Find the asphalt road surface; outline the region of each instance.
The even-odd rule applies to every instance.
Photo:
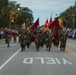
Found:
[[[60,48],[58,47],[56,47],[52,45],[51,51],[49,52],[50,51],[46,51],[45,45],[43,48],[40,48],[40,51],[36,51],[35,46],[35,45],[33,42],[29,48],[26,48],[26,50],[22,52],[21,52],[19,43],[18,42],[14,43],[13,42],[12,40],[11,43],[11,44],[9,48],[7,46],[4,41],[5,40],[0,41],[0,75],[76,75],[76,40],[72,40],[68,39],[67,42],[66,51],[64,52],[60,51]]]

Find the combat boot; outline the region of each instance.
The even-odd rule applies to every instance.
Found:
[[[63,53],[65,50],[65,48],[63,48]]]

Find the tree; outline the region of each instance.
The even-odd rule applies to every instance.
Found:
[[[0,27],[5,27],[8,23],[7,15],[8,7],[8,0],[0,0]]]
[[[33,22],[33,17],[31,9],[30,9],[27,7],[20,7],[20,4],[16,4],[18,3],[15,1],[10,1],[9,4],[10,17],[10,21],[13,21],[15,24],[20,25],[21,25],[25,22],[27,27],[31,25]],[[19,8],[21,10],[16,10]]]
[[[66,23],[67,25],[67,27],[72,28],[73,28],[73,18],[75,21],[74,20],[75,26],[76,29],[76,6],[74,5],[75,6],[71,6],[63,12],[61,13],[59,17],[61,17],[65,25]]]
[[[14,26],[14,27],[17,28],[15,27],[16,25],[18,26],[21,25],[23,22],[26,22],[26,25],[29,26],[33,23],[33,15],[32,15],[32,10],[27,7],[20,7],[20,4],[17,4],[17,2],[16,1],[0,0],[0,13],[1,15],[0,15],[0,25],[1,27],[6,27],[9,26],[11,27]],[[20,8],[20,10],[17,9]],[[11,24],[14,24],[14,25]],[[12,26],[11,26],[12,25]]]
[[[27,27],[31,25],[33,22],[33,17],[32,12],[29,8],[25,7],[21,7],[20,13],[21,11],[21,13],[18,17],[18,23],[21,24],[25,22]]]

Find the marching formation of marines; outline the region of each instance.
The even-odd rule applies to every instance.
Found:
[[[63,51],[64,53],[65,50],[67,38],[67,33],[65,29],[66,28],[62,28],[58,31],[55,29],[50,30],[52,29],[48,30],[49,29],[42,29],[38,27],[37,29],[33,29],[32,31],[28,29],[24,26],[23,25],[21,31],[19,31],[19,38],[21,49],[21,51],[25,50],[26,45],[29,49],[30,44],[31,46],[32,40],[33,39],[34,44],[35,42],[36,51],[39,51],[39,48],[44,46],[45,45],[46,46],[46,50],[48,51],[52,50],[51,49],[52,44],[54,44],[54,46],[58,46],[56,47],[60,46],[60,51]]]
[[[52,44],[57,47],[60,47],[60,51],[63,51],[64,53],[65,50],[67,38],[67,33],[65,29],[63,28],[61,28],[58,30],[54,28],[52,29],[47,30],[49,29],[39,28],[39,26],[36,30],[35,27],[33,30],[29,30],[29,28],[26,28],[23,24],[22,27],[18,32],[15,30],[10,30],[10,28],[5,29],[5,37],[6,35],[5,42],[7,43],[7,47],[10,47],[10,42],[12,37],[13,37],[14,43],[15,43],[17,39],[16,39],[18,35],[19,39],[18,42],[20,43],[21,51],[24,51],[26,47],[26,45],[28,49],[32,42],[34,42],[35,43],[36,51],[39,51],[39,48],[44,46],[45,44],[46,48],[46,51],[50,51],[52,46]]]

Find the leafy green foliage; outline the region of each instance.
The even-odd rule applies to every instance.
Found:
[[[73,28],[73,18],[74,20],[74,24],[76,29],[76,6],[74,5],[75,6],[70,6],[68,9],[61,13],[59,17],[61,17],[65,25],[63,26],[66,26],[70,28]]]
[[[5,27],[10,26],[10,27],[14,26],[14,28],[17,24],[18,28],[20,26],[25,22],[27,27],[31,25],[33,22],[33,17],[32,12],[33,14],[32,10],[27,7],[20,7],[20,4],[16,4],[18,3],[15,1],[1,0],[0,1],[0,15],[1,13],[0,18],[0,27]],[[18,11],[18,9],[19,9],[19,10]],[[13,24],[13,25],[12,26],[12,24]]]
[[[8,0],[0,0],[0,27],[5,27],[8,23],[7,15],[8,5]]]

